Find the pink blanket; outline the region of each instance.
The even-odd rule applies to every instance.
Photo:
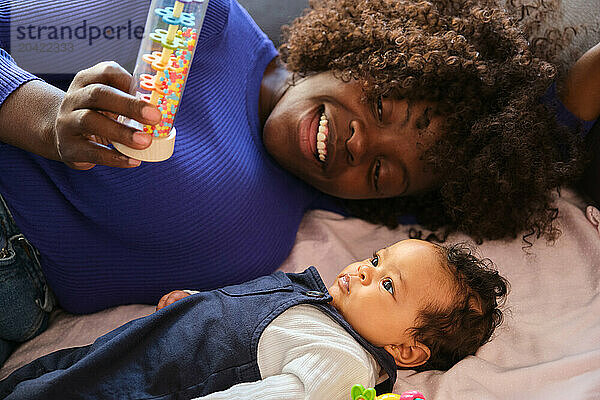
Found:
[[[554,245],[538,239],[526,253],[521,239],[485,242],[480,248],[480,255],[491,258],[511,284],[504,324],[500,327],[492,341],[481,348],[475,356],[465,359],[447,372],[431,371],[417,374],[410,371],[400,371],[395,392],[417,389],[426,395],[427,400],[478,399],[600,399],[600,243],[598,224],[600,212],[586,204],[570,191],[564,190],[557,202],[560,212],[560,227],[563,233]],[[313,211],[304,217],[293,251],[282,267],[283,271],[299,271],[310,265],[316,266],[329,284],[341,268],[356,259],[369,257],[374,250],[408,237],[409,226],[391,230],[323,211]],[[153,306],[132,305],[114,308],[88,316],[73,316],[57,310],[47,331],[19,348],[0,371],[0,378],[33,359],[57,349],[90,343],[98,336],[132,319],[153,312]],[[449,242],[469,240],[464,235],[450,236]]]

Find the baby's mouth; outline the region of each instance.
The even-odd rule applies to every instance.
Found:
[[[322,112],[320,118],[318,129],[316,137],[316,148],[317,152],[316,156],[321,163],[325,163],[327,159],[327,143],[329,130],[327,117],[326,117],[324,112]]]
[[[350,292],[349,283],[350,279],[350,276],[347,274],[345,274],[340,277],[340,281],[342,286],[349,295]]]

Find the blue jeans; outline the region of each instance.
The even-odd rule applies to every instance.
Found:
[[[19,343],[31,339],[46,329],[50,312],[53,308],[55,303],[54,297],[47,284],[40,266],[38,251],[34,248],[18,229],[4,200],[0,194],[0,342],[0,367]]]

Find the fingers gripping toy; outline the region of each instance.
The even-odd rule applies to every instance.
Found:
[[[391,393],[376,396],[376,392],[374,388],[369,388],[365,389],[363,385],[354,385],[351,390],[351,400],[425,400],[425,398],[420,392],[416,391],[410,391],[404,392],[400,395]]]
[[[135,67],[130,93],[151,103],[157,105],[162,114],[162,121],[154,126],[142,125],[135,121],[121,116],[119,121],[138,130],[143,131],[153,136],[152,144],[144,150],[137,150],[113,141],[114,147],[120,152],[130,157],[144,161],[162,161],[169,158],[173,153],[176,131],[173,124],[184,89],[190,66],[209,0],[153,0],[150,7]]]

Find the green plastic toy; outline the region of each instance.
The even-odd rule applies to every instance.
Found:
[[[388,393],[377,396],[375,388],[366,388],[359,384],[352,386],[351,393],[351,400],[425,400],[424,395],[417,391],[411,391],[403,392],[401,395],[392,393]]]

